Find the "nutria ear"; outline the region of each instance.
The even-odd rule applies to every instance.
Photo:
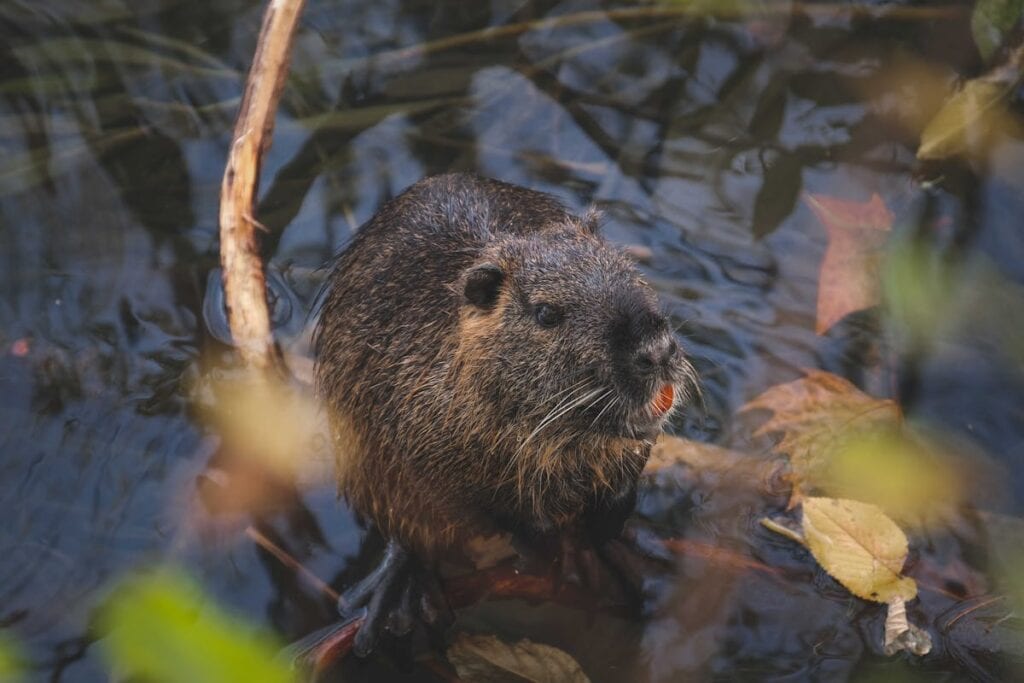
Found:
[[[465,297],[471,303],[482,308],[489,308],[494,305],[500,290],[501,285],[504,279],[504,273],[498,266],[491,263],[486,263],[472,267],[466,274],[464,288]]]
[[[599,234],[603,215],[598,209],[592,207],[581,217],[580,226],[581,230],[586,234],[593,235]]]

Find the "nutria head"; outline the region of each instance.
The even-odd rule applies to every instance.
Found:
[[[491,242],[453,285],[461,301],[455,364],[463,386],[472,388],[473,415],[492,429],[498,443],[489,459],[504,462],[503,473],[528,506],[542,505],[547,513],[562,495],[567,514],[577,498],[636,480],[648,449],[673,411],[685,400],[695,378],[651,289],[628,259],[597,237],[592,216],[558,227],[530,234],[505,236]]]

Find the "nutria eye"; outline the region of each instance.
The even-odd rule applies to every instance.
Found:
[[[547,304],[538,304],[534,309],[534,316],[536,321],[541,327],[550,328],[559,324],[564,317],[562,312],[557,307]]]

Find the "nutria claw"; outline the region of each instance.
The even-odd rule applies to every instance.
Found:
[[[387,543],[383,559],[368,576],[343,594],[338,601],[338,611],[344,617],[351,617],[360,610],[365,610],[365,618],[353,642],[353,651],[360,657],[369,655],[382,632],[386,631],[395,636],[404,636],[410,633],[418,619],[430,626],[439,626],[449,620],[450,610],[432,574],[421,570],[416,561],[398,542],[392,540]]]

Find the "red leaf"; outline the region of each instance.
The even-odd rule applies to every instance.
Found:
[[[863,203],[849,201],[827,196],[805,193],[804,198],[828,233],[828,246],[821,266],[817,306],[816,333],[821,335],[849,313],[874,306],[879,300],[879,285],[878,268],[879,254],[892,225],[893,216],[878,194],[874,194],[870,201]]]

